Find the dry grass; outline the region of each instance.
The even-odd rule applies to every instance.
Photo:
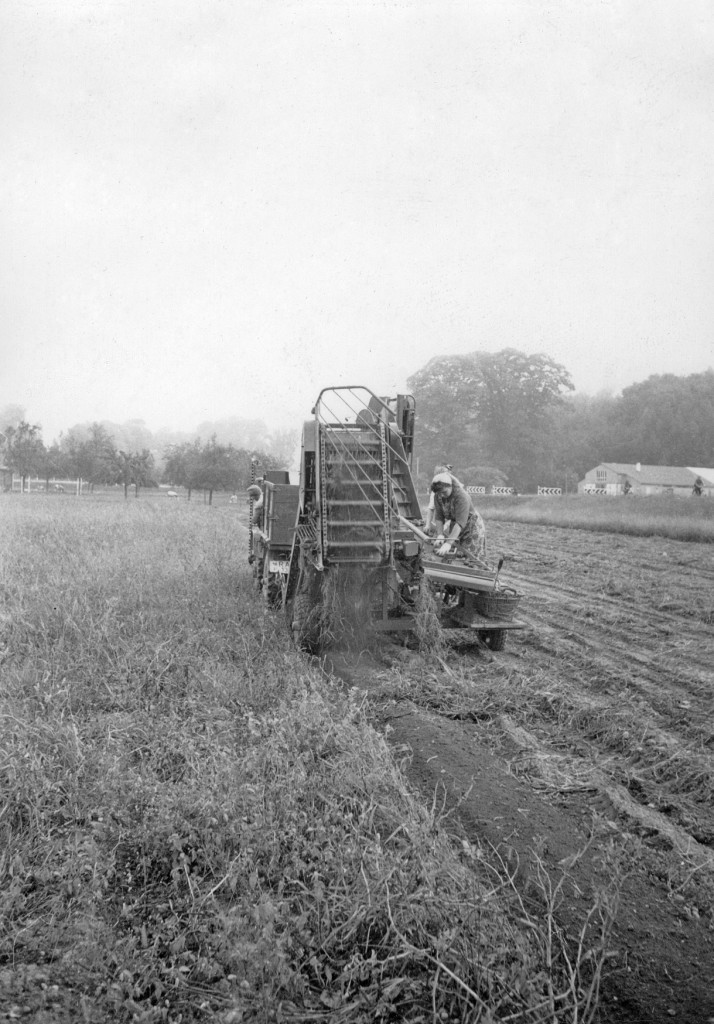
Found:
[[[0,496],[0,658],[2,662],[0,787],[0,999],[21,990],[26,1019],[138,1021],[292,1021],[479,1021],[568,1022],[592,1020],[612,907],[605,898],[594,907],[589,930],[571,947],[554,927],[559,888],[543,876],[537,911],[524,907],[509,869],[477,848],[455,845],[435,813],[410,794],[383,738],[369,726],[359,705],[323,680],[292,647],[280,617],[266,613],[254,597],[236,512],[182,504],[67,502]]]
[[[698,499],[655,495],[618,497],[572,495],[559,497],[475,498],[479,510],[486,520],[492,520],[556,526],[575,529],[643,536],[661,536],[684,541],[714,543],[714,502],[706,498]]]

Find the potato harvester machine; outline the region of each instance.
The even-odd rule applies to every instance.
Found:
[[[415,421],[415,399],[409,394],[383,399],[364,386],[323,388],[302,433],[299,485],[289,484],[287,474],[268,473],[261,482],[263,494],[263,524],[251,532],[251,554],[256,582],[269,605],[282,606],[297,646],[316,654],[330,635],[328,620],[336,594],[349,599],[372,630],[416,632],[425,607],[431,608],[443,630],[459,630],[459,640],[473,636],[495,651],[503,648],[508,632],[526,625],[512,617],[519,598],[512,590],[500,588],[497,569],[460,555],[438,556],[423,529],[423,519],[411,471]],[[425,587],[434,599],[425,604],[422,599]]]

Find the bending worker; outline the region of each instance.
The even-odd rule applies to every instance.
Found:
[[[430,493],[425,524],[425,532],[430,536],[436,536],[435,523],[435,496],[433,488],[430,488]],[[438,465],[435,467],[434,474],[447,473],[451,476],[453,484],[463,486],[452,472],[452,467],[449,463],[445,465]]]
[[[455,544],[464,553],[483,562],[486,558],[486,531],[483,519],[473,506],[469,495],[461,484],[449,472],[439,472],[434,476],[431,486],[434,497],[434,520],[437,533],[435,548],[437,554],[443,556],[451,552]]]

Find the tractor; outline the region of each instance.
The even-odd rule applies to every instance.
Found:
[[[270,470],[257,477],[258,464],[254,459],[251,464],[251,484],[260,489],[260,498],[249,500],[249,561],[252,565],[255,585],[266,605],[271,608],[277,608],[282,604],[283,584],[289,568],[298,498],[299,486],[290,484],[289,473],[283,470]]]

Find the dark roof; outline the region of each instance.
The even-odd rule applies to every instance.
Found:
[[[639,470],[636,464],[612,463],[604,463],[600,464],[618,473],[627,476],[637,483],[644,485],[691,487],[698,475],[704,480],[714,481],[714,469],[705,471],[701,469],[693,470],[688,467],[680,467],[649,465],[639,464]]]

